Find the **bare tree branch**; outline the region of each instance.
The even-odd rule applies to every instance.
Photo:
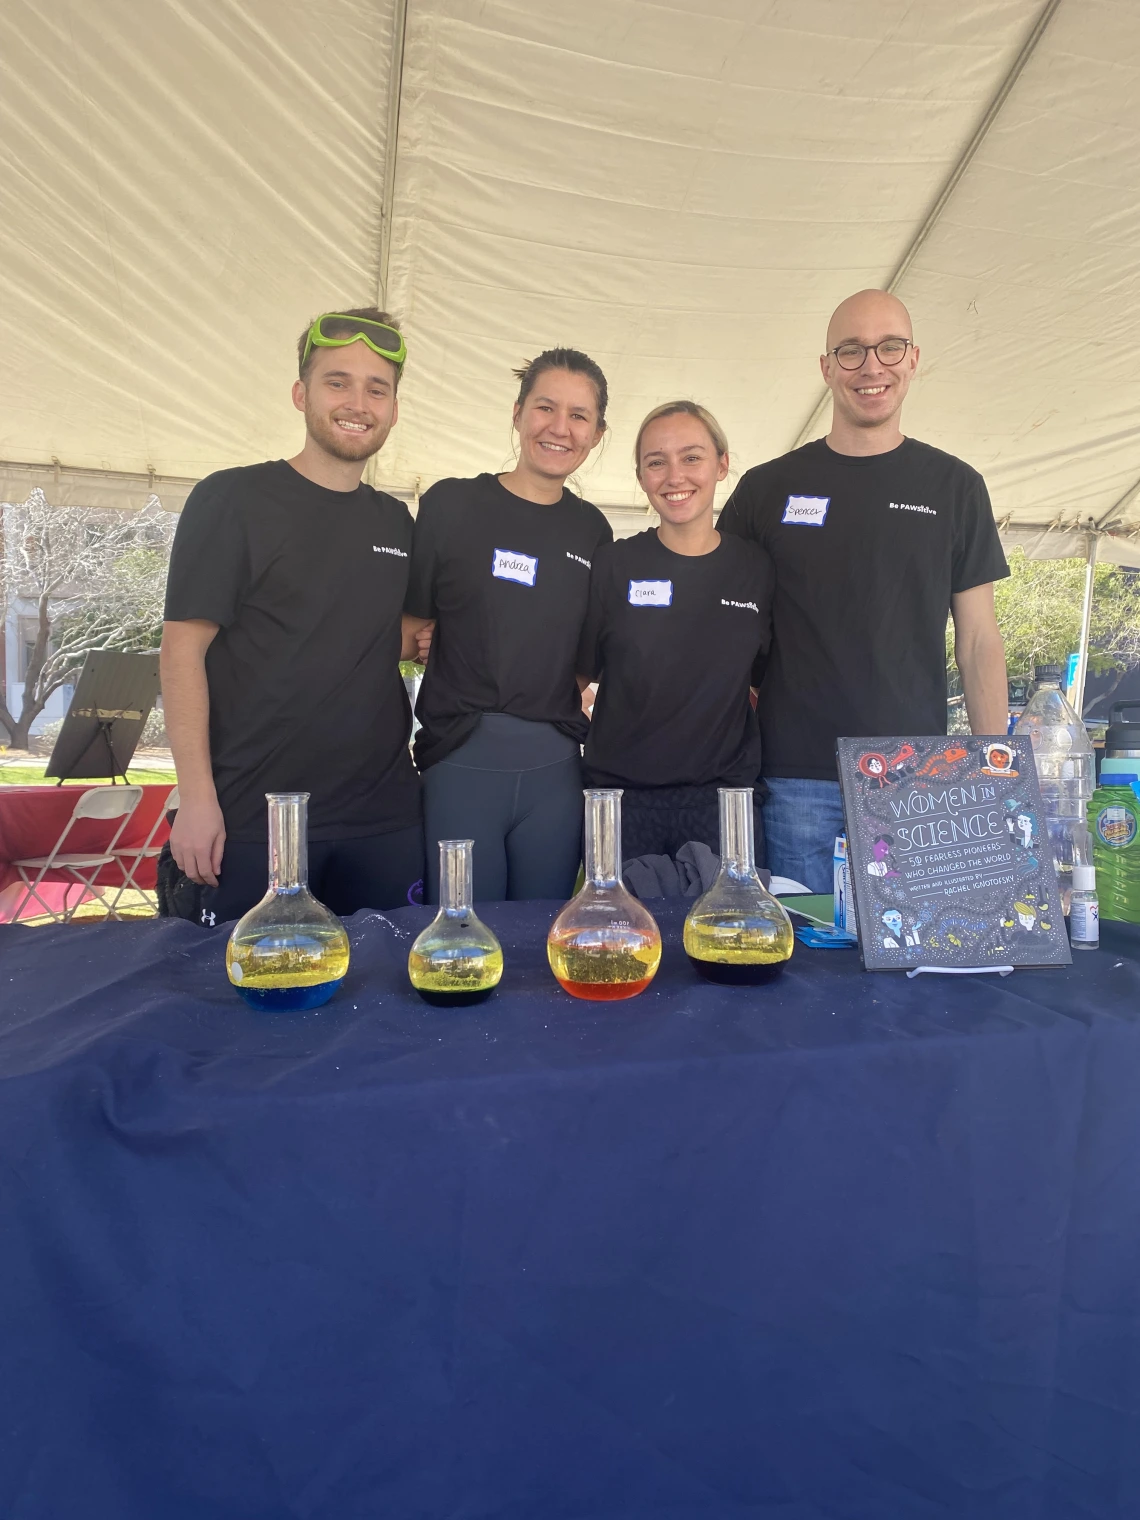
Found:
[[[109,649],[131,651],[157,647],[160,638],[165,577],[177,516],[164,511],[154,497],[140,513],[52,506],[38,489],[22,504],[2,504],[3,546],[0,555],[0,614],[6,623],[10,610],[29,609],[25,615],[36,619],[36,633],[28,658],[21,709],[18,717],[0,702],[0,718],[13,744],[25,747],[31,725],[56,690],[73,678],[88,652]]]

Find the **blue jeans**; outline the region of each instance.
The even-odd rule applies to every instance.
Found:
[[[833,854],[835,837],[846,829],[838,782],[801,778],[766,777],[770,795],[763,808],[768,866],[774,875],[784,876],[800,882],[812,892],[827,894],[833,891]]]

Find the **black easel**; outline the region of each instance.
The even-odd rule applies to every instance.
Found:
[[[98,717],[99,732],[105,743],[110,763],[111,785],[117,784],[117,778],[120,773],[126,783],[126,766],[120,767],[115,754],[113,739],[113,726],[114,718],[137,718],[137,711],[125,711],[110,717]],[[60,777],[57,785],[62,785],[65,778]]]

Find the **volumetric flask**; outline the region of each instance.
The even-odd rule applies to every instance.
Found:
[[[472,840],[440,840],[440,908],[434,920],[416,939],[409,954],[408,975],[415,990],[429,1003],[438,1006],[463,1006],[486,1000],[502,978],[503,956],[499,941],[474,913],[472,902]]]
[[[585,882],[580,892],[560,911],[549,932],[547,946],[549,963],[560,985],[573,996],[593,1000],[622,1000],[642,993],[654,977],[661,959],[661,935],[653,917],[621,884],[620,811],[621,790],[585,790]]]
[[[312,1009],[326,1003],[341,985],[349,966],[349,940],[341,921],[311,894],[307,885],[307,792],[268,794],[269,884],[265,898],[237,922],[227,945],[226,962],[230,982],[251,1006],[271,1011]]]
[[[707,979],[721,983],[754,984],[768,980],[776,974],[792,954],[795,941],[791,922],[781,903],[764,888],[754,862],[753,788],[719,788],[720,840],[721,867],[711,887],[695,903],[684,924],[684,947],[692,965]]]

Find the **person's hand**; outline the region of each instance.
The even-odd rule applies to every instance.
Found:
[[[170,834],[171,853],[178,867],[192,880],[200,884],[216,887],[223,857],[225,829],[222,813],[215,798],[208,801],[192,802],[181,799]]]
[[[428,657],[435,625],[435,621],[429,621],[416,634],[417,654],[416,658],[419,664],[426,664]]]

